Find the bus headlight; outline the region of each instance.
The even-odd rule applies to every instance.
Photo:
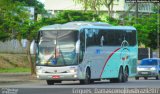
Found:
[[[37,69],[37,73],[43,73],[44,71],[42,67],[38,67]]]
[[[70,69],[70,73],[74,73],[78,71],[77,70],[73,68],[74,69]]]
[[[37,70],[37,73],[43,73],[43,70]]]

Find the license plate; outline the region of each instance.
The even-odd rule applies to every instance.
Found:
[[[141,74],[148,74],[148,72],[141,72]]]
[[[59,79],[61,77],[57,75],[56,75],[51,77],[54,79]]]

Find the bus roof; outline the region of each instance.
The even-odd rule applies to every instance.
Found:
[[[111,26],[111,25],[106,23],[100,22],[90,22],[80,21],[76,21],[74,22],[70,22],[63,24],[57,24],[45,26],[40,29],[41,30],[56,30],[61,29],[59,30],[64,29],[66,29],[69,30],[67,29],[72,30],[79,30],[81,27],[86,26]]]
[[[63,24],[57,24],[45,26],[39,29],[42,30],[79,30],[83,28],[93,28],[97,29],[95,28],[100,29],[114,29],[112,28],[117,29],[125,29],[132,30],[136,30],[134,27],[130,26],[113,26],[109,24],[102,22],[90,22],[80,21],[76,21],[74,22],[70,22]]]
[[[86,26],[81,28],[86,28],[91,29],[89,28],[98,29],[113,29],[111,30],[115,29],[116,31],[116,29],[121,30],[136,30],[136,28],[132,26],[112,26],[108,27],[96,26]]]

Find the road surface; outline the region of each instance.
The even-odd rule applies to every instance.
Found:
[[[85,85],[81,85],[80,86],[79,81],[63,81],[62,83],[58,83],[54,85],[47,85],[45,81],[41,80],[34,80],[26,82],[12,82],[4,84],[0,84],[0,88],[1,88],[0,94],[112,94],[110,93],[115,94],[160,94],[160,80],[150,79],[146,80],[140,79],[141,80],[136,80],[132,78],[130,78],[128,82],[124,83],[111,83],[107,80],[95,82],[94,84]],[[127,93],[122,92],[123,91],[117,91],[116,93],[111,90],[112,91],[108,91],[105,89],[111,89],[116,90],[120,89],[121,90],[128,90],[127,92]],[[142,89],[143,92],[139,91],[139,88]],[[131,89],[133,89],[134,90],[129,90]],[[9,93],[6,92],[9,91]],[[130,93],[128,93],[128,92],[132,92]],[[138,91],[137,89],[138,87]]]

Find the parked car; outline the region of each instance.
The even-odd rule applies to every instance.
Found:
[[[148,77],[155,77],[157,80],[160,79],[160,58],[148,58],[141,60],[140,64],[137,66],[137,75],[135,77],[136,80],[139,80],[140,77],[144,77],[145,81],[146,79],[147,81]]]

